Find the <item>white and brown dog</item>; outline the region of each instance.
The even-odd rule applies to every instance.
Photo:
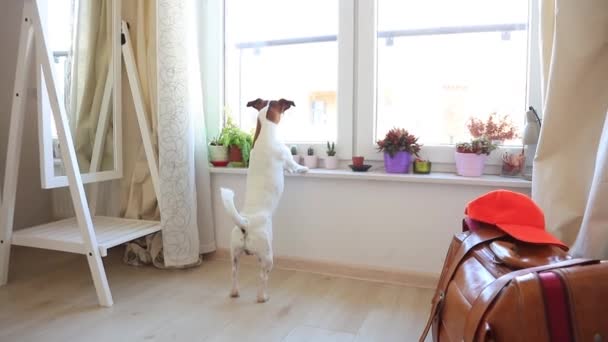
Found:
[[[253,107],[259,111],[257,125],[254,140],[254,146],[251,152],[247,177],[246,193],[244,206],[239,214],[234,203],[234,191],[222,187],[221,192],[224,207],[235,223],[231,236],[232,288],[230,295],[234,297],[239,297],[238,281],[239,259],[243,253],[256,256],[261,265],[260,284],[257,296],[257,301],[262,303],[268,301],[267,286],[269,274],[273,266],[272,235],[272,217],[278,205],[284,189],[284,171],[300,173],[307,172],[309,169],[296,163],[286,145],[279,141],[277,131],[281,116],[286,110],[295,105],[292,101],[281,99],[277,101],[267,101],[259,98],[248,103],[247,107]]]

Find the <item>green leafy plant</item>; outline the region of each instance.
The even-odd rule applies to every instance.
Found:
[[[220,135],[221,139],[220,141],[223,146],[237,146],[241,150],[243,161],[246,163],[248,163],[253,142],[253,135],[242,130],[233,122],[231,118],[228,118],[228,120],[222,131]]]
[[[313,156],[314,154],[314,149],[311,147],[309,147],[307,151],[307,155],[309,156]]]
[[[418,138],[403,128],[394,128],[388,131],[383,140],[377,140],[377,148],[379,152],[387,152],[392,157],[398,152],[409,152],[417,157],[422,145],[417,142]]]
[[[329,141],[327,143],[327,152],[326,152],[329,157],[335,156],[336,155],[335,144],[334,142],[331,143],[331,145]]]
[[[457,143],[456,148],[457,152],[462,153],[473,153],[479,155],[484,154],[488,155],[498,147],[493,144],[489,139],[484,136],[484,137],[477,138],[473,139],[469,142]]]
[[[297,147],[295,146],[291,146],[290,150],[292,155],[295,156],[298,154]]]

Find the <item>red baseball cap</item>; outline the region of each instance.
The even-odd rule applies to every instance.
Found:
[[[538,244],[549,244],[558,246],[567,251],[568,247],[562,242],[545,230],[545,224],[544,215],[541,209],[527,196],[523,194],[506,190],[496,190],[488,193],[475,199],[468,204],[465,210],[465,214],[471,219],[493,225],[519,241]]]

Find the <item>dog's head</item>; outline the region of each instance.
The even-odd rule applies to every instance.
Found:
[[[247,103],[247,107],[252,107],[259,111],[268,105],[268,109],[266,115],[266,119],[276,124],[279,124],[283,113],[291,107],[295,107],[295,103],[293,101],[284,99],[274,100],[265,100],[258,98],[258,99],[251,101]]]

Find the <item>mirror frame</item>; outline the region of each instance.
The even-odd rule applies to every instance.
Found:
[[[114,158],[114,166],[113,170],[90,172],[81,172],[82,183],[93,183],[123,178],[122,127],[122,73],[121,14],[121,5],[120,0],[111,0],[112,12],[112,38],[113,36],[111,59],[111,91],[112,118],[114,134],[114,144],[113,148]],[[41,68],[37,68],[36,73],[38,117],[39,144],[41,184],[43,189],[49,189],[70,186],[66,175],[55,176],[55,160],[53,152],[52,122],[53,117]],[[36,58],[47,58],[52,55],[47,51],[36,50]],[[58,78],[54,69],[53,69],[53,83]],[[39,8],[46,8],[40,4],[40,0],[34,0],[38,2]],[[42,28],[46,31],[46,25],[41,23]],[[72,136],[71,144],[74,144],[74,136]],[[60,105],[64,105],[62,100]]]

